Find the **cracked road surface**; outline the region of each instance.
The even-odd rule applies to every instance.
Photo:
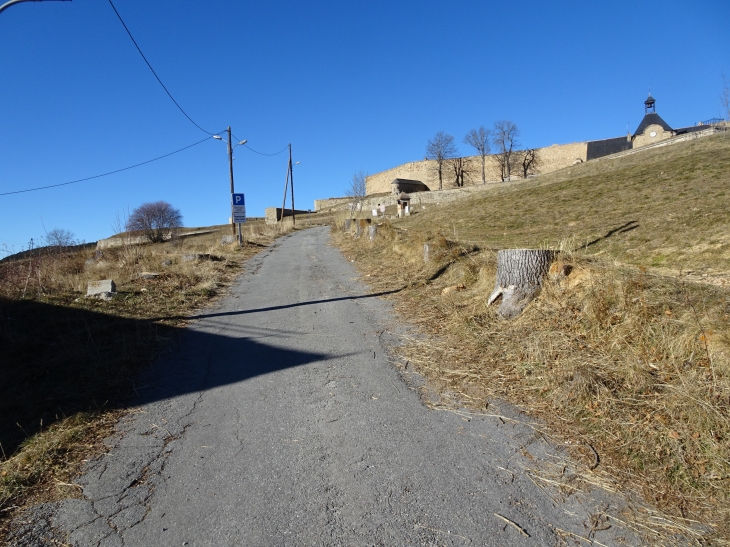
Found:
[[[564,469],[563,456],[527,425],[485,415],[429,410],[418,397],[418,377],[406,372],[401,375],[387,357],[387,344],[396,342],[400,323],[386,302],[367,294],[351,264],[328,241],[328,228],[316,228],[288,235],[247,263],[247,271],[217,307],[203,310],[183,334],[179,343],[141,379],[137,388],[144,401],[120,424],[118,433],[108,440],[109,452],[90,464],[77,483],[83,487],[83,497],[36,508],[26,515],[23,533],[16,535],[14,545],[52,545],[54,539],[74,546],[289,546],[452,545],[529,546],[563,545],[568,532],[612,545],[639,544],[635,538],[615,524],[605,529],[605,514],[618,512],[621,503],[595,493],[566,497],[539,478],[546,469]],[[524,422],[517,411],[502,403],[497,413]]]

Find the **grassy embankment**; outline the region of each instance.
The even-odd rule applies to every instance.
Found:
[[[639,492],[655,506],[677,518],[670,525],[661,516],[649,513],[636,526],[691,528],[699,521],[714,527],[713,544],[726,544],[730,534],[730,254],[730,138],[719,135],[617,159],[589,162],[520,183],[497,185],[466,202],[428,206],[408,218],[382,222],[374,242],[342,232],[342,221],[332,235],[374,290],[406,289],[390,297],[401,315],[430,336],[410,338],[396,351],[449,396],[474,409],[485,409],[491,396],[507,399],[541,420],[551,434],[574,447],[574,456],[582,463],[584,480]],[[515,321],[500,320],[486,301],[494,285],[497,248],[550,248],[562,250],[558,259],[572,266],[572,272],[560,281],[547,281],[541,295]],[[571,490],[560,471],[550,479]],[[425,263],[423,247],[430,245],[429,261]]]
[[[259,220],[245,225],[244,236],[248,244],[239,250],[237,245],[220,246],[221,236],[232,233],[227,225],[201,229],[213,231],[155,245],[125,245],[105,250],[98,257],[93,249],[39,249],[16,260],[0,262],[0,456],[0,542],[11,515],[28,502],[78,494],[78,488],[70,482],[84,460],[103,450],[102,441],[113,429],[129,398],[135,394],[134,375],[177,339],[184,317],[221,294],[242,270],[242,262],[270,244],[277,236],[292,229],[289,221],[283,229],[269,227]],[[109,301],[85,297],[88,281],[113,278],[118,292]]]

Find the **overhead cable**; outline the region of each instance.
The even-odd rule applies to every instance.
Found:
[[[202,140],[188,146],[158,157],[130,166],[105,173],[68,182],[33,188],[8,192],[0,193],[0,196],[36,191],[73,184],[99,178],[117,173],[138,167],[164,158],[178,153],[210,140],[208,137]]]
[[[113,4],[112,0],[108,0],[110,4],[132,41],[145,62],[159,83],[172,101],[191,123],[208,135],[215,135],[207,131],[197,124],[183,109],[174,98],[158,76],[133,37],[130,31],[123,20],[121,16]]]
[[[254,152],[260,155],[267,156],[274,156],[278,155],[282,153],[287,149],[289,145],[288,144],[280,151],[273,154],[268,154],[260,152],[250,147],[246,144],[244,146],[253,152]]]

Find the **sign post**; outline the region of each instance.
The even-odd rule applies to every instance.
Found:
[[[232,193],[231,196],[232,218],[233,223],[238,225],[238,242],[240,248],[242,245],[242,240],[241,223],[247,222],[246,221],[245,198],[243,193]]]

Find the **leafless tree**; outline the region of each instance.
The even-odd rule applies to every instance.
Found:
[[[73,232],[57,227],[46,233],[45,240],[45,244],[50,247],[58,248],[59,250],[76,244]]]
[[[492,139],[492,143],[496,149],[495,159],[498,163],[500,167],[502,181],[509,180],[514,160],[513,156],[516,148],[519,146],[517,139],[519,135],[519,130],[515,123],[508,120],[495,121]]]
[[[482,184],[486,184],[485,164],[486,158],[490,153],[490,131],[482,126],[477,129],[473,129],[468,132],[463,141],[477,150],[481,159],[481,168]]]
[[[350,185],[344,194],[351,199],[350,218],[352,218],[358,205],[362,203],[367,194],[366,182],[368,174],[361,170],[352,175]]]
[[[134,210],[127,220],[126,227],[128,231],[138,232],[145,237],[152,243],[161,242],[173,236],[182,225],[182,216],[179,210],[172,207],[169,203],[162,201],[147,203],[143,204]]]
[[[523,177],[526,178],[531,174],[535,174],[536,171],[540,164],[540,157],[537,149],[528,149],[519,153]]]
[[[436,162],[436,169],[439,179],[439,189],[442,189],[443,174],[443,170],[446,160],[453,158],[457,155],[457,150],[454,143],[454,137],[440,130],[432,140],[428,141],[426,149],[426,158]]]
[[[461,157],[448,159],[448,162],[452,169],[454,174],[454,185],[457,187],[463,187],[466,181],[468,182],[472,173],[471,167],[467,158]]]

